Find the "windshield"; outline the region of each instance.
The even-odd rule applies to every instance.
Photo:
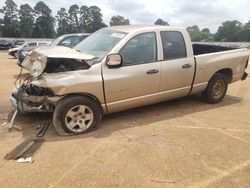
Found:
[[[65,37],[63,36],[61,36],[59,37],[53,41],[50,45],[53,46],[57,46],[60,41]]]
[[[74,47],[75,50],[88,54],[95,56],[98,60],[102,60],[109,52],[127,33],[112,30],[108,29],[103,29],[99,30],[88,37],[80,43]]]

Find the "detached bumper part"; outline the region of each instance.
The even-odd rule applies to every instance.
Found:
[[[246,79],[248,77],[248,73],[244,72],[244,73],[241,79],[242,81]]]

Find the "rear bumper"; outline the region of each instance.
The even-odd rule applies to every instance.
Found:
[[[241,79],[243,81],[244,79],[245,81],[248,76],[248,73],[244,72],[244,73]]]

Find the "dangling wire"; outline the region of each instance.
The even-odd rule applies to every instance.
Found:
[[[18,80],[21,81],[19,80],[22,74],[23,68],[24,67],[22,67],[19,73],[19,74],[14,82],[15,87],[17,87],[16,83]],[[20,82],[19,83],[20,85]]]

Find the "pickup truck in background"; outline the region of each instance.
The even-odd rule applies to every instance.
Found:
[[[181,28],[162,26],[116,26],[99,30],[84,40],[72,49],[58,46],[48,47],[43,47],[33,50],[24,60],[21,66],[30,71],[30,75],[23,84],[17,87],[13,92],[11,98],[12,103],[19,113],[36,112],[53,112],[53,123],[59,135],[84,133],[100,123],[103,115],[163,101],[200,93],[205,101],[211,104],[221,102],[227,92],[228,84],[247,79],[246,69],[249,61],[249,51],[245,49],[238,49],[226,47],[196,44],[192,45],[190,38],[186,30]]]

